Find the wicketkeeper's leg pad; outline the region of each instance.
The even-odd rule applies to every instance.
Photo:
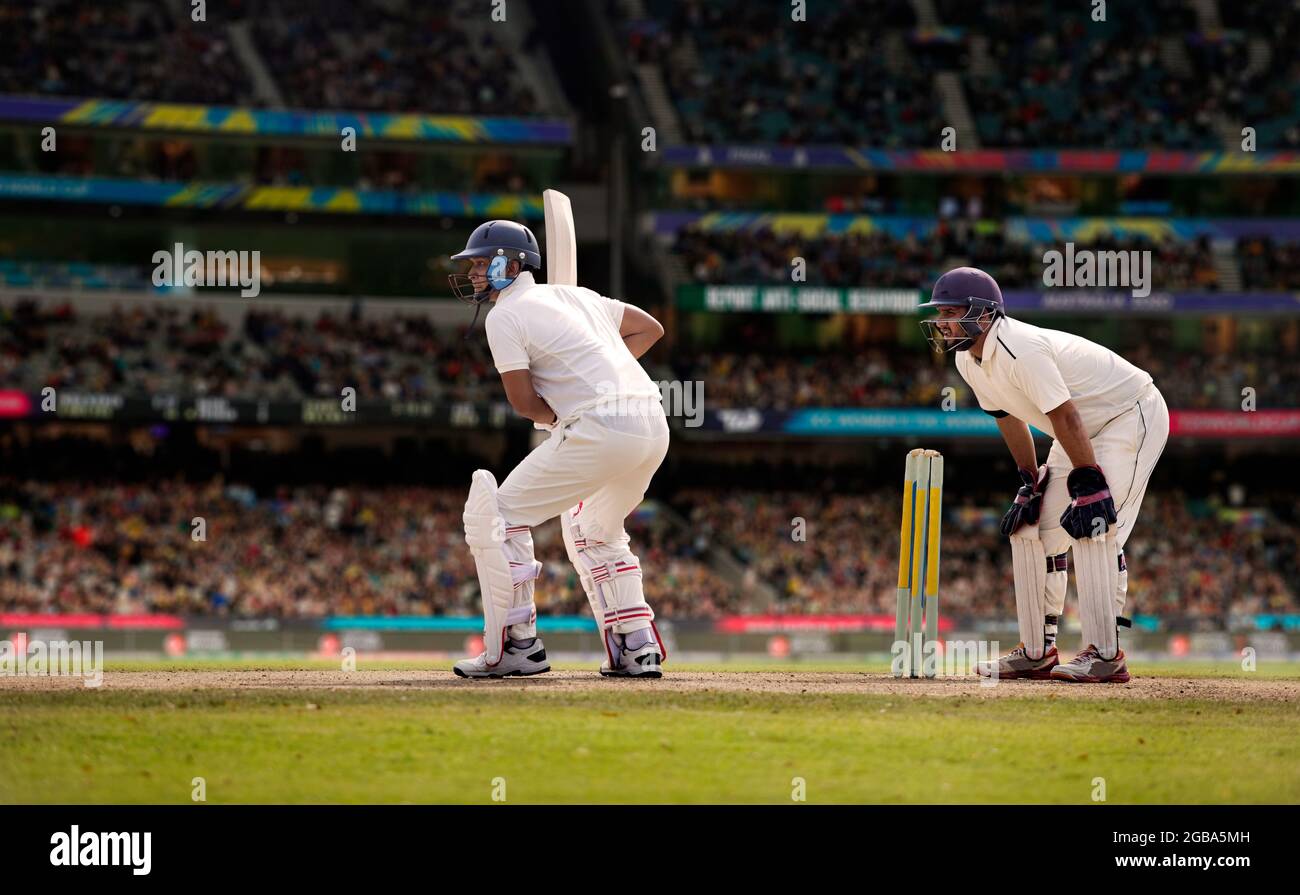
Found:
[[[1047,611],[1046,591],[1047,583],[1046,553],[1035,526],[1027,526],[1009,537],[1012,551],[1013,573],[1019,632],[1027,655],[1035,659],[1042,658],[1045,650],[1044,621]],[[1032,532],[1024,531],[1032,528]]]
[[[1119,650],[1116,596],[1119,585],[1119,548],[1113,527],[1104,537],[1074,540],[1073,550],[1076,585],[1079,598],[1082,632],[1086,643],[1094,645],[1103,659],[1115,659]]]

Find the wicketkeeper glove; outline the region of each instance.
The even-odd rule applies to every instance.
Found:
[[[1002,519],[1000,528],[1003,535],[1008,537],[1024,525],[1036,524],[1040,516],[1042,496],[1050,476],[1049,467],[1044,463],[1036,472],[1025,468],[1019,468],[1019,474],[1023,483],[1019,489],[1012,505]]]
[[[1082,540],[1103,534],[1108,530],[1109,525],[1118,521],[1115,505],[1102,469],[1096,465],[1075,467],[1067,477],[1067,488],[1072,500],[1061,518],[1061,525],[1073,539]]]

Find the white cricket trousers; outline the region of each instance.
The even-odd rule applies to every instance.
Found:
[[[525,525],[533,528],[582,502],[583,533],[590,538],[612,545],[629,541],[623,521],[641,502],[653,476],[665,457],[669,443],[669,428],[662,410],[645,416],[605,416],[589,413],[555,430],[510,473],[498,489],[498,507],[507,526]]]
[[[1136,522],[1149,479],[1169,437],[1170,419],[1165,400],[1152,383],[1132,406],[1107,423],[1090,439],[1096,461],[1105,475],[1117,512],[1117,544],[1120,557]],[[1058,440],[1052,444],[1046,461],[1051,474],[1041,502],[1040,535],[1047,556],[1066,553],[1073,541],[1060,525],[1060,518],[1070,501],[1066,482],[1073,465]],[[1050,574],[1047,598],[1049,614],[1059,615],[1065,604],[1065,581]],[[1116,599],[1117,615],[1123,615],[1127,596],[1127,564],[1121,560],[1121,570]]]
[[[661,407],[655,406],[645,417],[586,414],[555,429],[548,440],[533,450],[511,473],[498,490],[498,507],[507,526],[534,526],[559,515],[568,556],[578,574],[604,642],[611,669],[616,663],[618,641],[608,633],[623,635],[653,626],[654,615],[644,596],[642,572],[639,559],[631,552],[624,519],[639,505],[669,446],[669,429]],[[531,565],[533,561],[531,537],[517,539],[521,555],[515,559]],[[511,635],[523,639],[534,634],[533,626],[516,626]]]

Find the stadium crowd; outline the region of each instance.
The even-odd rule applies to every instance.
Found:
[[[140,485],[69,481],[45,482],[0,480],[0,612],[170,613],[248,617],[316,618],[328,615],[474,615],[481,612],[474,566],[462,531],[463,489],[411,487],[288,487],[261,494],[246,486],[215,480],[199,484],[163,479]],[[695,539],[654,517],[634,516],[627,524],[646,575],[647,595],[662,614],[677,618],[713,616],[736,606],[736,591],[700,559]],[[556,520],[534,530],[537,553],[545,568],[537,590],[540,611],[551,614],[587,614],[590,610],[565,551]],[[194,517],[203,518],[203,540],[194,540]]]
[[[948,387],[957,407],[975,407],[974,397],[948,360],[936,361],[925,348],[884,350],[869,348],[849,353],[703,352],[675,360],[674,367],[680,379],[704,382],[707,406],[787,410],[810,407],[938,407]],[[1126,358],[1151,374],[1172,409],[1241,409],[1244,387],[1254,388],[1258,407],[1285,408],[1300,406],[1300,357],[1285,353],[1206,356],[1138,346],[1121,350]]]
[[[1300,148],[1300,60],[1283,48],[1300,44],[1300,12],[1293,3],[1270,4],[1266,13],[1211,0],[1226,27],[1209,31],[1190,0],[1162,0],[1112,9],[1104,22],[1092,21],[1092,7],[1062,0],[1031,4],[1000,0],[982,4],[945,0],[934,7],[942,29],[921,29],[909,0],[845,4],[790,22],[789,11],[735,0],[648,2],[646,17],[630,16],[639,5],[607,4],[621,27],[630,59],[661,66],[689,141],[933,147],[949,118],[934,76],[947,71],[958,76],[985,146],[1216,149],[1248,122],[1264,147]],[[253,50],[287,104],[296,107],[369,111],[536,115],[540,102],[508,49],[481,23],[481,9],[469,0],[428,7],[413,2],[353,3],[346,0],[244,0],[212,6],[207,21],[193,22],[183,8],[157,0],[92,5],[64,0],[3,0],[0,4],[0,92],[254,106],[266,101],[234,47],[230,26],[247,28]],[[1275,49],[1262,55],[1251,51],[1256,38],[1267,38]]]
[[[629,55],[640,63],[660,63],[689,141],[702,143],[733,142],[800,144],[858,144],[900,148],[933,143],[942,127],[942,104],[934,93],[931,72],[904,54],[893,53],[896,29],[915,23],[908,0],[890,0],[875,4],[841,4],[786,28],[775,17],[786,13],[761,4],[688,0],[680,3],[651,3],[651,20],[627,19],[623,27]],[[681,52],[688,43],[694,52]]]
[[[262,105],[246,64],[234,49],[229,25],[247,26],[257,56],[290,107],[393,112],[537,115],[538,101],[509,51],[484,27],[474,27],[482,10],[468,0],[427,5],[412,2],[354,3],[349,0],[244,0],[207,6],[205,21],[194,22],[188,14],[191,7],[152,0],[107,4],[76,3],[71,0],[0,1],[0,92],[246,106]]]
[[[982,139],[1011,147],[1095,146],[1108,148],[1136,146],[1177,149],[1214,148],[1222,143],[1214,131],[1214,113],[1221,109],[1220,98],[1210,89],[1198,88],[1199,73],[1169,64],[1162,50],[1163,39],[1188,27],[1188,6],[1178,0],[1163,0],[1115,11],[1102,22],[1092,21],[1087,8],[1070,8],[1064,3],[1017,4],[1010,2],[986,3],[973,27],[989,37],[988,56],[994,61],[991,70],[967,79],[968,93]],[[956,9],[960,4],[946,3],[942,12],[971,20]]]
[[[792,613],[894,613],[898,566],[898,496],[891,492],[828,495],[812,492],[719,491],[698,489],[678,494],[677,503],[689,516],[691,526],[712,544],[731,551],[778,591],[777,611]],[[1179,492],[1148,493],[1144,501],[1140,529],[1125,552],[1130,574],[1127,611],[1136,615],[1180,615],[1224,621],[1229,614],[1298,611],[1296,584],[1300,581],[1300,527],[1267,516],[1247,515],[1238,520],[1221,507],[1189,501]],[[956,504],[950,494],[945,510],[940,591],[944,614],[984,617],[1014,615],[1014,591],[1009,551],[997,528],[1004,506]],[[1074,612],[1072,583],[1067,612]]]
[[[1043,2],[940,0],[933,7],[940,28],[920,28],[911,4],[898,0],[840,5],[829,12],[809,11],[806,21],[789,21],[788,10],[731,0],[646,3],[648,17],[633,18],[632,7],[611,6],[621,20],[629,55],[640,63],[661,65],[689,140],[702,143],[839,144],[898,148],[934,146],[945,124],[945,102],[933,87],[936,74],[948,72],[958,76],[984,146],[1014,148],[1157,148],[1212,151],[1238,139],[1241,124],[1255,126],[1260,144],[1275,148],[1300,148],[1300,60],[1283,49],[1300,43],[1300,10],[1292,3],[1244,6],[1214,1],[1204,5],[1221,14],[1227,28],[1200,16],[1191,0],[1162,0],[1113,8],[1098,22],[1094,6],[1063,0]],[[1259,54],[1251,46],[1260,37],[1272,44],[1272,52]]]
[[[0,480],[0,612],[170,613],[246,617],[316,618],[328,615],[476,615],[479,611],[474,567],[460,528],[463,488],[294,486],[263,493],[218,478],[201,484],[159,479],[146,485]],[[647,597],[665,619],[711,618],[744,612],[892,614],[897,570],[897,495],[884,490],[866,495],[696,489],[679,492],[673,502],[689,524],[678,528],[659,513],[634,514],[627,526],[644,569]],[[1300,528],[1264,515],[1193,502],[1176,493],[1148,494],[1143,511],[1143,528],[1162,537],[1136,537],[1128,549],[1130,612],[1223,620],[1231,614],[1300,611],[1294,584],[1300,580]],[[991,618],[1012,614],[1012,584],[1007,551],[996,529],[1000,507],[955,504],[946,508],[941,589],[945,615]],[[589,611],[554,520],[534,530],[537,554],[546,566],[536,592],[542,614],[584,614]],[[707,562],[711,549],[723,550],[745,565],[742,581],[725,580]],[[776,603],[769,606],[756,589],[760,581],[776,589]],[[203,540],[195,540],[195,517],[203,518]]]
[[[1061,249],[1061,245],[1018,241],[1007,238],[999,229],[941,222],[930,235],[895,236],[885,232],[806,235],[791,231],[778,232],[767,226],[751,230],[708,230],[689,225],[677,232],[671,249],[681,258],[693,280],[702,283],[792,283],[793,258],[804,258],[807,284],[846,287],[929,288],[941,273],[960,262],[987,270],[1004,289],[1043,289],[1044,252]],[[1220,284],[1208,239],[1155,241],[1142,237],[1123,238],[1104,237],[1088,240],[1087,248],[1102,251],[1151,250],[1152,288],[1163,290],[1216,291]],[[1284,251],[1274,246],[1267,255],[1272,271],[1297,259],[1294,244],[1284,244]],[[1300,262],[1290,269],[1300,271]]]
[[[752,283],[792,283],[792,260],[798,256],[806,261],[807,284],[890,288],[913,286],[932,281],[943,272],[943,265],[953,245],[940,233],[928,238],[896,238],[884,232],[836,235],[829,234],[810,239],[794,233],[778,233],[769,228],[741,231],[716,231],[687,227],[677,233],[672,250],[680,256],[694,282],[731,284]]]
[[[338,396],[345,385],[356,389],[358,399],[431,398],[449,400],[472,400],[500,394],[484,338],[464,340],[453,330],[435,328],[427,317],[411,315],[371,320],[322,314],[314,318],[269,311],[248,310],[235,332],[211,310],[150,307],[114,308],[109,313],[82,318],[66,305],[48,310],[31,302],[18,302],[8,314],[0,307],[0,374],[6,382],[38,389],[47,386],[140,395],[164,393],[269,399]]]
[[[18,148],[25,134],[0,134],[0,158],[8,153],[22,173],[84,177],[109,177],[148,181],[230,183],[249,186],[328,187],[419,193],[443,190],[503,192],[514,194],[539,193],[543,187],[535,172],[515,156],[502,152],[472,161],[398,150],[368,148],[341,162],[334,151],[273,144],[233,146],[183,138],[142,136],[103,140],[69,134],[59,144],[59,152],[31,154]]]
[[[354,387],[360,400],[495,401],[504,397],[484,339],[433,326],[428,318],[416,315],[370,318],[322,314],[314,318],[251,308],[233,329],[211,310],[168,307],[115,308],[102,315],[80,316],[68,305],[53,307],[20,302],[0,308],[0,381],[35,394],[45,386],[144,397],[160,394],[292,401],[316,397],[337,398],[344,387]],[[957,407],[974,407],[974,400],[951,364],[920,345],[873,345],[857,349],[723,351],[679,348],[660,372],[686,382],[703,382],[706,407],[786,410],[808,407],[938,407],[948,387]],[[1243,387],[1254,388],[1260,408],[1300,407],[1300,356],[1282,349],[1221,354],[1186,352],[1140,340],[1115,348],[1152,375],[1171,407],[1183,409],[1240,409]]]
[[[490,27],[472,30],[466,25],[484,14],[481,8],[465,0],[435,4],[360,4],[345,0],[267,0],[250,19],[259,51],[288,100],[297,107],[397,112],[432,110],[448,114],[529,115],[537,113],[537,99],[520,73],[511,53],[492,36]]]
[[[87,4],[66,0],[6,0],[0,3],[0,92],[20,95],[34,93],[81,97],[239,105],[253,105],[253,83],[235,53],[224,28],[175,19],[161,0],[134,0],[128,3]]]
[[[1294,242],[1278,241],[1268,237],[1250,237],[1237,240],[1237,253],[1240,263],[1243,284],[1246,289],[1265,291],[1300,291],[1300,243]]]
[[[681,381],[703,381],[706,406],[787,410],[806,407],[938,406],[945,387],[958,389],[954,396],[961,403],[970,393],[950,364],[938,363],[924,347],[910,353],[870,348],[850,354],[833,353],[777,354],[766,352],[706,352],[675,356],[674,369]]]

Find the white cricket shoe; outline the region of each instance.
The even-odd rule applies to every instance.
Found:
[[[600,675],[612,677],[662,678],[662,657],[660,645],[653,640],[636,649],[629,650],[621,646],[622,637],[617,637],[620,644],[615,654],[618,661],[617,667],[611,667],[608,660],[601,664]]]
[[[549,671],[550,667],[541,638],[536,638],[532,644],[526,647],[517,647],[507,638],[500,661],[495,666],[488,666],[485,652],[474,658],[459,660],[452,669],[456,675],[463,678],[502,678],[514,676],[529,676]]]

